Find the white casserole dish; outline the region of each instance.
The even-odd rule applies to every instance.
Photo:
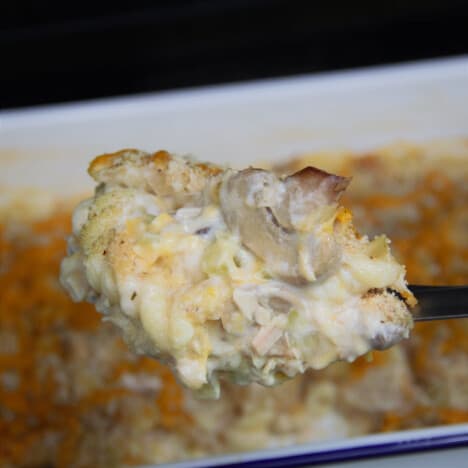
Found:
[[[164,148],[177,153],[191,153],[202,159],[242,166],[257,161],[283,159],[289,155],[321,149],[365,149],[403,139],[418,141],[443,137],[468,137],[468,56],[460,58],[365,70],[163,93],[66,105],[0,112],[0,187],[24,188],[33,186],[69,195],[91,190],[92,184],[84,169],[93,155],[129,147],[153,150]],[[401,466],[440,466],[442,461],[451,467],[462,466],[468,453],[468,424],[363,437],[334,442],[313,444],[183,463],[176,466],[300,466],[313,463],[338,462],[392,454],[410,454],[397,457]],[[429,449],[446,448],[435,456]]]

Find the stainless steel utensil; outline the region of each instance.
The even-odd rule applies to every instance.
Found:
[[[409,287],[418,300],[418,304],[413,313],[414,321],[422,321],[448,319],[468,317],[468,286],[434,286],[410,285]]]

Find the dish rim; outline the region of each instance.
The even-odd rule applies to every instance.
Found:
[[[266,468],[280,466],[289,468],[314,465],[326,463],[355,461],[380,457],[410,454],[446,449],[468,447],[468,423],[455,425],[399,431],[382,434],[374,434],[326,442],[318,442],[271,449],[233,454],[184,461],[163,465],[172,468],[208,468],[212,467],[235,468]],[[157,467],[162,465],[142,465],[146,468]]]

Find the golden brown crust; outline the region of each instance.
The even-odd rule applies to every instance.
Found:
[[[90,164],[88,168],[88,173],[94,178],[97,173],[102,170],[107,169],[115,165],[116,160],[121,158],[124,155],[130,152],[137,152],[138,150],[131,148],[123,149],[113,153],[105,153],[94,158]]]
[[[205,172],[207,176],[214,176],[219,174],[223,171],[222,170],[221,168],[213,165],[211,165],[204,163],[197,163],[196,166],[199,169],[203,172]]]
[[[148,166],[153,165],[154,169],[163,171],[167,169],[171,161],[178,159],[165,150],[159,150],[151,154],[143,152],[137,149],[131,148],[126,148],[113,153],[106,153],[98,156],[89,164],[88,172],[93,178],[98,179],[101,172],[113,169],[139,155],[138,166]],[[215,176],[223,172],[222,168],[212,164],[193,162],[187,163],[192,169],[198,171],[202,176],[209,177]]]
[[[152,154],[151,159],[157,166],[167,167],[168,164],[171,158],[170,154],[165,150],[159,150]]]

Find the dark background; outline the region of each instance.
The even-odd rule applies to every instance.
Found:
[[[192,0],[113,2],[52,2],[0,1],[0,108],[15,107],[193,86],[356,67],[462,54],[468,52],[468,0],[416,0],[330,1]]]

